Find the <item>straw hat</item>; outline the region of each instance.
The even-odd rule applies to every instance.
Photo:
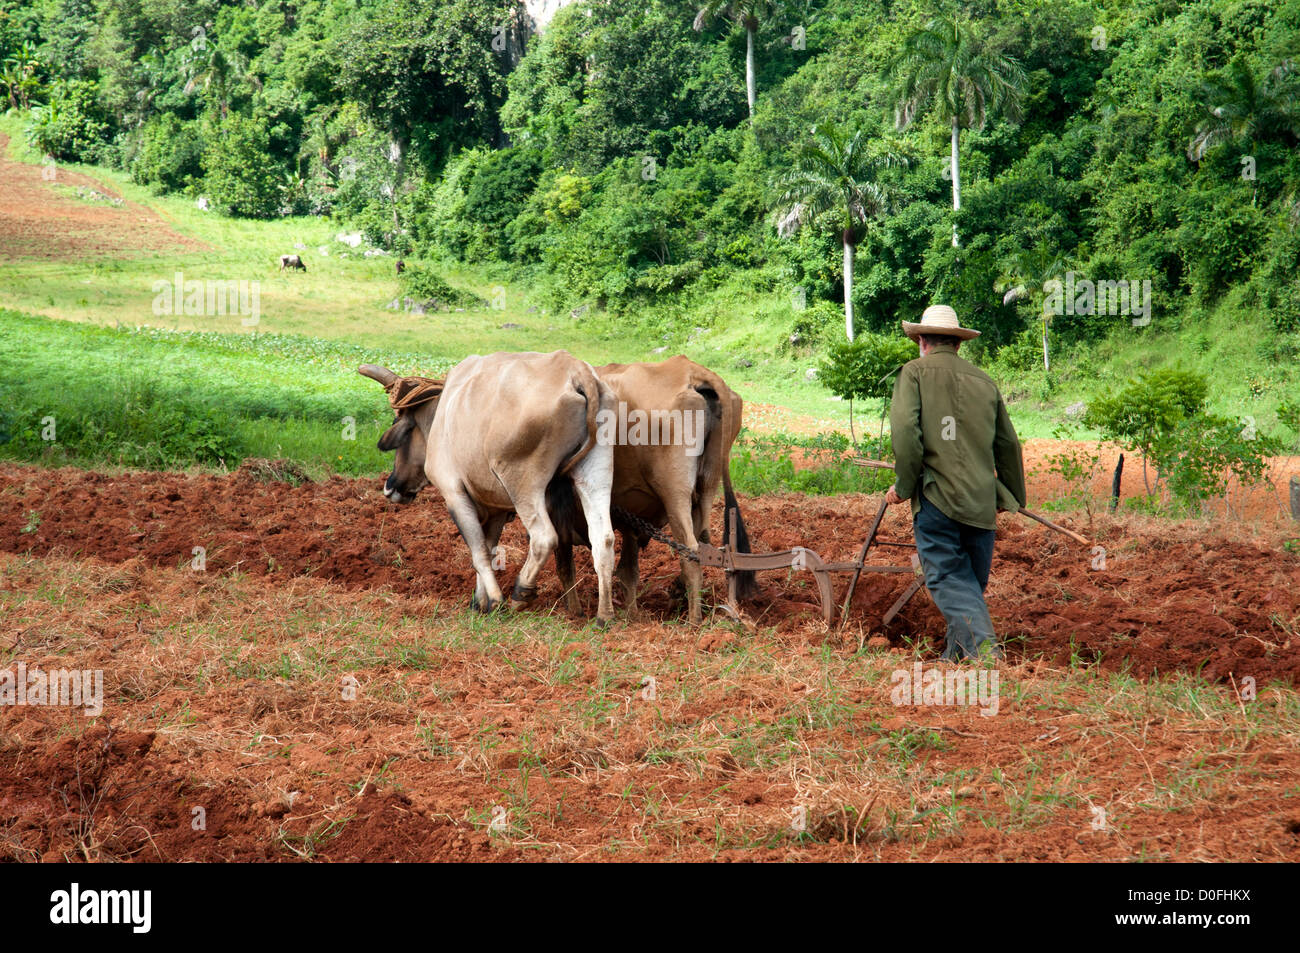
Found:
[[[915,341],[920,334],[948,335],[966,340],[979,336],[981,332],[973,329],[961,327],[955,310],[948,305],[932,305],[925,310],[919,323],[903,321],[902,326],[905,334]]]

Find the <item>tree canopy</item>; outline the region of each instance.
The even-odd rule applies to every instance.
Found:
[[[853,129],[865,154],[896,135],[896,118],[907,118],[904,147],[915,160],[890,180],[894,200],[872,208],[872,228],[853,231],[856,272],[848,289],[849,307],[864,331],[896,327],[897,318],[941,299],[986,331],[982,341],[993,350],[1017,340],[1041,320],[1034,294],[1007,296],[1007,281],[1036,283],[1026,255],[1095,280],[1149,281],[1165,314],[1215,299],[1234,289],[1269,313],[1280,331],[1300,330],[1300,295],[1294,287],[1300,220],[1300,0],[987,0],[965,4],[911,0],[804,0],[751,4],[671,0],[582,0],[563,6],[540,34],[531,33],[523,4],[503,0],[0,0],[0,107],[26,115],[33,143],[55,157],[115,165],[160,190],[207,196],[229,215],[332,215],[401,253],[495,262],[556,302],[624,309],[714,286],[725,274],[746,273],[755,288],[798,288],[814,303],[845,298],[843,229],[809,229],[783,240],[774,225],[788,207],[780,182],[818,145],[813,128]],[[1053,340],[1085,339],[1108,326],[1105,315],[1073,315],[1052,325]]]

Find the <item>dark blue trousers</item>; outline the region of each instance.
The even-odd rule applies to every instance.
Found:
[[[975,527],[953,520],[922,496],[921,508],[914,520],[914,535],[928,590],[947,622],[947,639],[943,658],[953,660],[986,655],[1000,656],[992,623],[983,594],[988,582],[995,542],[995,531]]]

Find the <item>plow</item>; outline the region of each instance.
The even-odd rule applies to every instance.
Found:
[[[812,572],[818,595],[824,623],[829,626],[835,625],[838,608],[839,626],[843,626],[848,618],[853,598],[863,574],[911,575],[913,579],[881,618],[880,625],[888,625],[924,585],[924,575],[914,541],[880,538],[879,533],[889,504],[882,500],[855,560],[828,562],[812,549],[800,546],[767,553],[738,553],[732,545],[716,547],[708,543],[699,543],[698,560],[702,566],[723,569],[727,583],[727,596],[722,610],[739,620],[736,573],[789,569]],[[874,546],[911,550],[908,565],[871,565],[866,561]],[[1034,512],[1021,507],[1015,512],[1079,543],[1088,544],[1086,538]],[[837,602],[832,577],[836,573],[852,574],[842,605]],[[893,465],[884,461],[857,459],[855,465],[878,469],[893,469]],[[734,511],[729,513],[729,540],[737,539]],[[655,532],[656,537],[672,545],[672,541]]]

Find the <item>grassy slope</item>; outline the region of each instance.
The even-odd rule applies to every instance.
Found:
[[[665,345],[725,371],[735,360],[721,360],[722,345],[712,343],[713,330],[693,339],[647,340],[609,320],[579,321],[567,315],[548,314],[530,299],[527,288],[507,286],[503,308],[424,316],[391,311],[385,306],[398,295],[391,257],[365,258],[334,239],[341,225],[306,217],[264,222],[231,219],[198,210],[192,200],[158,195],[133,184],[125,173],[97,167],[70,166],[109,185],[130,201],[152,206],[175,230],[211,245],[213,252],[109,261],[0,261],[0,306],[61,319],[100,324],[230,332],[242,330],[233,317],[156,317],[152,312],[153,284],[182,270],[186,279],[244,279],[261,281],[259,333],[293,334],[345,341],[387,351],[413,352],[433,362],[498,350],[568,350],[594,363],[655,359],[652,349]],[[752,377],[734,382],[747,399],[784,405],[835,423],[848,417],[823,389],[802,379],[803,367],[785,362],[772,374],[757,361]],[[483,269],[444,267],[446,279],[489,300],[499,280]],[[26,146],[18,118],[0,116],[0,132],[10,137],[10,157],[37,164],[40,158]],[[278,255],[294,251],[302,243],[309,273],[278,275]],[[724,320],[753,319],[752,302],[718,301],[711,306]],[[727,348],[736,345],[733,333],[724,343]],[[320,255],[320,246],[330,247],[329,256]],[[773,300],[763,300],[762,307],[771,310]]]
[[[729,283],[695,300],[674,324],[685,331],[648,335],[635,329],[636,322],[601,316],[581,320],[544,312],[523,287],[507,286],[503,308],[444,315],[409,315],[383,307],[398,294],[390,257],[366,259],[334,240],[338,224],[306,217],[254,223],[199,211],[189,199],[154,196],[118,171],[87,167],[77,169],[109,183],[129,200],[151,205],[178,231],[204,241],[213,252],[112,261],[0,262],[0,306],[72,321],[228,332],[242,332],[235,317],[154,317],[152,284],[182,270],[187,278],[258,279],[261,283],[261,334],[292,334],[345,342],[378,352],[417,355],[424,366],[450,363],[472,352],[565,348],[593,362],[654,359],[653,348],[665,346],[719,370],[748,401],[777,405],[800,415],[799,429],[847,430],[847,407],[804,376],[814,359],[776,353],[792,317],[788,300],[778,293],[755,293],[740,272]],[[1183,322],[1180,316],[1156,313],[1152,331],[1137,333],[1119,318],[1113,337],[1090,350],[1057,353],[1055,386],[1049,388],[1043,371],[998,372],[1022,437],[1044,437],[1066,418],[1064,409],[1140,369],[1172,360],[1214,375],[1211,410],[1234,416],[1251,415],[1264,432],[1278,430],[1275,407],[1293,385],[1296,348],[1279,353],[1267,344],[1277,339],[1262,316],[1227,299],[1202,322]],[[452,283],[490,299],[499,281],[488,269],[450,266],[444,273]],[[10,155],[32,163],[39,159],[25,144],[19,119],[0,116],[0,132],[10,137]],[[278,275],[275,261],[301,242],[310,273]],[[760,411],[751,415],[763,430],[782,430],[792,418]],[[879,409],[858,407],[868,430]]]

